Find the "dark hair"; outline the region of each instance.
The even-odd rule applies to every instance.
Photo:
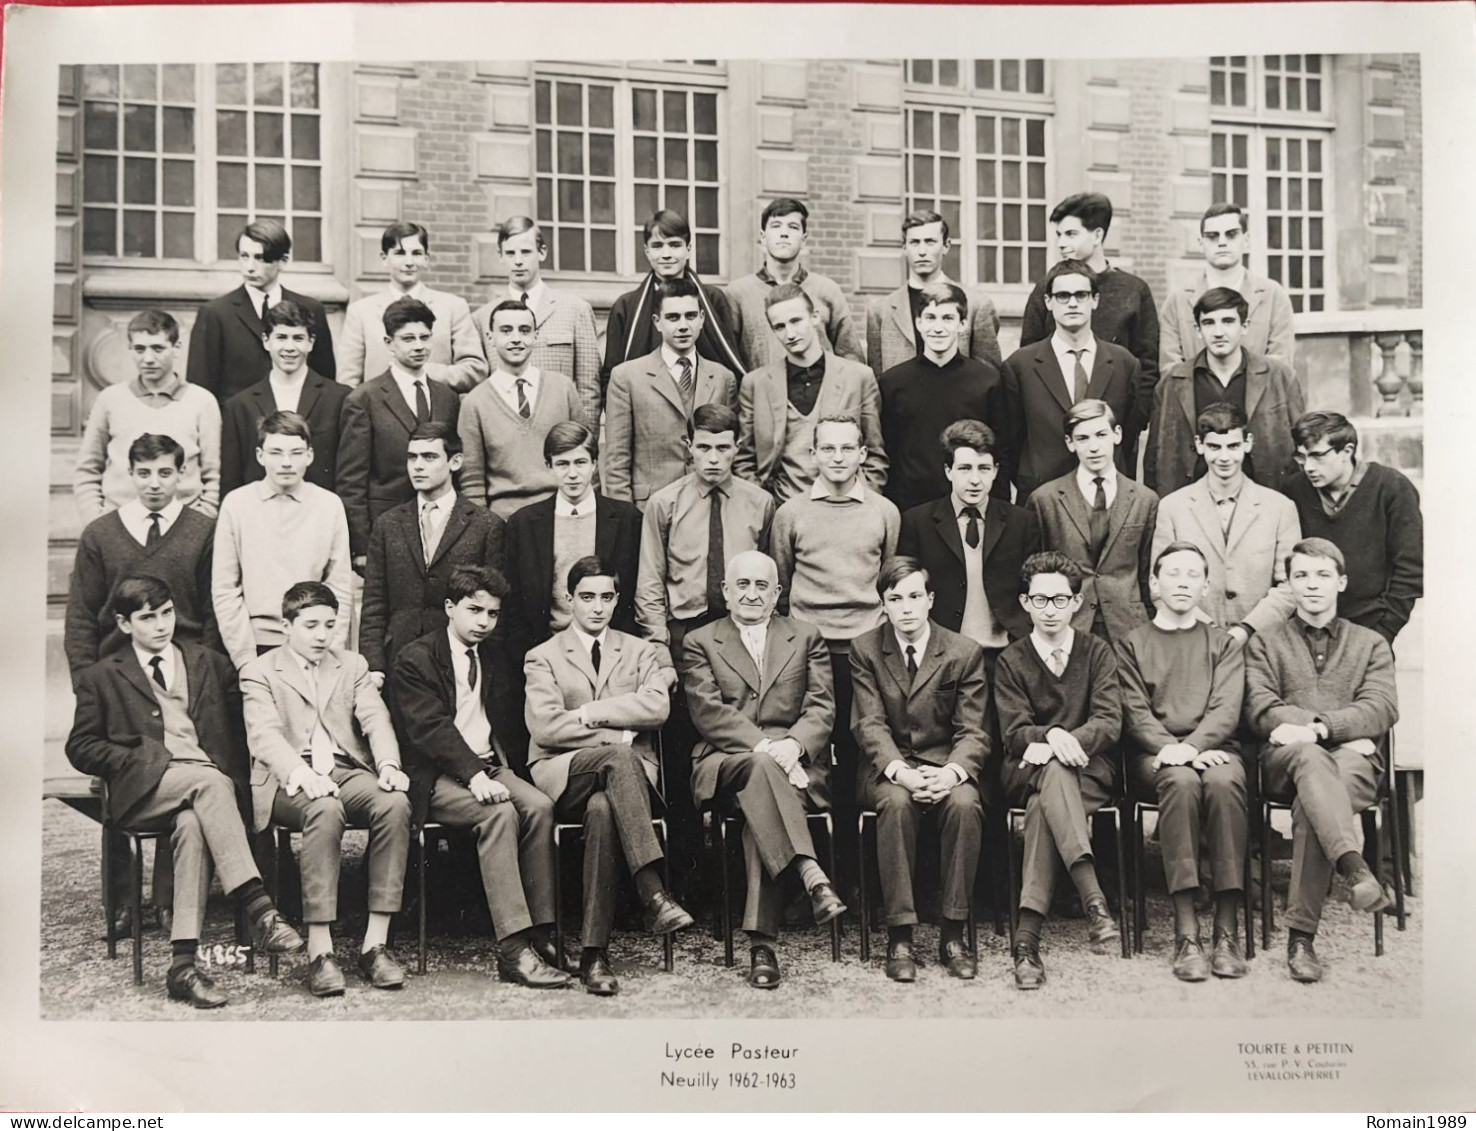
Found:
[[[691,230],[687,220],[679,213],[670,209],[661,209],[656,212],[642,225],[642,244],[649,243],[653,232],[667,238],[679,238],[690,245],[692,239]]]
[[[1298,541],[1287,556],[1284,563],[1286,575],[1290,578],[1292,558],[1296,555],[1319,557],[1333,561],[1340,576],[1346,576],[1346,561],[1341,548],[1328,539],[1313,537]]]
[[[528,231],[534,231],[536,235],[537,247],[541,249],[546,249],[547,245],[540,227],[534,219],[525,215],[515,215],[504,221],[497,229],[497,244],[499,251],[506,240],[514,236],[522,234]]]
[[[127,326],[127,335],[131,337],[134,333],[157,334],[165,334],[172,345],[179,342],[179,326],[173,316],[166,311],[160,309],[150,308],[139,312],[132,317]]]
[[[545,462],[550,465],[553,457],[582,447],[587,450],[592,461],[598,459],[598,439],[596,433],[581,422],[571,420],[559,422],[551,427],[546,435],[543,448]]]
[[[1090,290],[1093,295],[1099,294],[1099,284],[1097,274],[1089,265],[1080,260],[1064,259],[1055,264],[1048,272],[1042,284],[1044,295],[1049,296],[1053,295],[1052,287],[1055,279],[1067,275],[1073,275],[1088,278]]]
[[[392,337],[401,329],[408,325],[419,323],[424,325],[428,330],[433,329],[436,319],[434,312],[425,304],[411,297],[402,297],[389,304],[383,315],[383,325],[386,336]]]
[[[1113,207],[1109,198],[1101,193],[1077,193],[1064,198],[1050,213],[1050,222],[1056,224],[1069,217],[1077,217],[1088,230],[1101,229],[1105,234],[1110,228],[1113,217]]]
[[[813,313],[815,309],[814,301],[809,294],[800,285],[793,283],[783,283],[769,288],[764,301],[765,311],[777,304],[799,298],[804,300],[807,310]]]
[[[257,426],[258,447],[263,446],[268,435],[276,435],[300,438],[311,448],[312,442],[312,431],[306,419],[298,413],[290,411],[276,411],[263,418]]]
[[[1075,403],[1065,417],[1064,426],[1064,435],[1069,439],[1076,426],[1087,421],[1105,417],[1111,427],[1117,427],[1119,423],[1110,404],[1103,400],[1092,398],[1087,398]]]
[[[284,225],[273,219],[259,218],[246,225],[239,233],[236,242],[238,254],[241,239],[246,238],[263,246],[262,258],[264,262],[277,262],[283,260],[291,253],[291,239]]]
[[[1240,220],[1242,229],[1244,231],[1246,218],[1246,210],[1239,204],[1232,202],[1218,202],[1213,204],[1203,213],[1199,227],[1199,232],[1202,237],[1204,230],[1204,223],[1209,219],[1223,215],[1234,215]]]
[[[968,314],[968,300],[965,291],[953,282],[935,282],[922,287],[920,293],[923,300],[922,309],[934,305],[946,305],[951,304],[956,306],[961,319],[966,318]]]
[[[592,577],[608,577],[612,579],[618,594],[620,587],[618,572],[612,567],[608,566],[598,555],[588,555],[577,560],[570,569],[567,578],[567,589],[570,595],[574,594],[581,580]]]
[[[473,596],[478,592],[484,591],[494,598],[503,599],[510,591],[510,586],[504,575],[495,568],[474,564],[465,564],[454,567],[449,574],[444,588],[445,600],[453,605]]]
[[[274,328],[278,326],[305,329],[310,337],[314,337],[316,332],[316,324],[310,312],[292,300],[285,299],[268,308],[262,320],[265,333],[269,335]]]
[[[1325,438],[1331,449],[1340,450],[1350,445],[1356,450],[1359,436],[1354,425],[1342,414],[1326,411],[1313,411],[1305,414],[1292,425],[1291,432],[1294,446],[1311,449],[1318,440]]]
[[[173,437],[162,434],[145,433],[133,441],[128,450],[128,458],[130,471],[137,463],[149,461],[168,455],[172,456],[176,469],[182,469],[185,462],[185,450]]]
[[[441,440],[447,459],[463,452],[463,443],[457,428],[446,422],[433,420],[420,423],[412,431],[407,440],[407,453],[409,442]]]
[[[1207,574],[1209,567],[1207,557],[1203,550],[1195,543],[1184,540],[1177,540],[1167,545],[1155,556],[1151,569],[1152,576],[1157,577],[1160,571],[1160,565],[1163,559],[1174,553],[1183,552],[1192,552],[1197,554],[1201,559]]]
[[[507,311],[522,313],[527,313],[534,317],[534,324],[536,330],[536,316],[523,299],[516,299],[506,298],[495,305],[489,313],[488,322],[489,333],[494,328],[496,317],[500,312]]]
[[[1071,558],[1057,551],[1045,551],[1033,554],[1026,559],[1021,568],[1021,594],[1028,594],[1033,577],[1048,574],[1058,574],[1066,578],[1073,594],[1081,593],[1084,574],[1081,566]]]
[[[282,604],[282,619],[292,622],[303,609],[320,606],[326,606],[337,612],[339,608],[338,598],[327,584],[320,581],[301,581],[289,587],[283,595]]]
[[[1233,402],[1217,402],[1198,415],[1196,423],[1196,435],[1201,440],[1211,434],[1226,434],[1239,428],[1246,436],[1250,434],[1246,415]]]
[[[961,448],[969,448],[984,454],[988,454],[997,459],[996,447],[997,440],[993,430],[983,423],[977,420],[965,418],[955,421],[944,429],[939,438],[945,454],[945,467],[953,466],[955,453]]]
[[[1241,293],[1229,287],[1215,287],[1205,292],[1194,304],[1192,312],[1196,327],[1204,314],[1233,309],[1236,311],[1242,324],[1248,322],[1249,304]]]
[[[859,419],[853,415],[842,413],[833,413],[816,419],[812,432],[812,445],[818,442],[818,432],[820,427],[829,423],[843,423],[853,426],[857,431],[859,443],[864,447],[865,441],[865,436]]]
[[[430,249],[428,230],[423,226],[414,222],[399,220],[387,226],[381,236],[381,251],[387,253],[411,237],[418,237],[424,250],[428,253]]]
[[[904,244],[906,237],[906,233],[912,228],[934,223],[942,223],[942,237],[945,244],[949,241],[949,227],[947,221],[938,213],[932,210],[920,209],[910,213],[904,218],[901,229]]]
[[[686,426],[687,439],[691,441],[699,430],[714,434],[730,431],[736,440],[739,431],[737,413],[732,407],[718,403],[708,403],[696,407]]]
[[[702,305],[698,285],[691,276],[685,275],[662,279],[655,285],[653,313],[660,316],[665,299],[692,298],[699,300],[699,311]]]
[[[166,580],[148,574],[131,574],[119,581],[112,594],[111,607],[113,614],[126,620],[136,612],[147,609],[159,609],[172,600],[172,592]]]
[[[809,212],[805,204],[795,198],[780,197],[769,203],[762,212],[760,220],[760,230],[765,229],[771,218],[798,214],[801,218],[802,230],[807,231],[808,225]]]
[[[929,593],[933,592],[929,572],[918,558],[904,555],[894,555],[883,564],[877,580],[877,594],[884,598],[887,591],[895,587],[914,573],[919,573],[923,576],[925,589]]]

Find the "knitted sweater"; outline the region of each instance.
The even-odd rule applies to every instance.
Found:
[[[1075,736],[1089,758],[1107,753],[1118,740],[1122,724],[1122,703],[1117,666],[1110,643],[1089,633],[1076,632],[1064,672],[1057,678],[1042,661],[1029,635],[1011,644],[998,657],[995,676],[995,698],[1001,737],[1008,758],[1019,759],[1031,743],[1044,742],[1049,731],[1059,726]]]
[[[1244,657],[1226,632],[1200,622],[1186,630],[1166,630],[1151,621],[1130,632],[1117,646],[1126,733],[1141,752],[1154,755],[1164,746],[1182,741],[1202,751],[1224,748],[1239,725],[1244,688]]]
[[[584,423],[583,402],[572,380],[561,373],[546,371],[539,374],[539,387],[529,420],[524,420],[488,379],[471,391],[463,400],[457,424],[464,450],[460,490],[466,498],[505,519],[521,507],[552,497],[558,483],[543,457],[544,440],[550,428],[559,423],[572,420]]]
[[[745,359],[751,369],[782,363],[786,356],[784,348],[768,323],[765,301],[776,284],[755,273],[733,280],[724,290],[741,326],[740,340]],[[846,296],[835,280],[807,271],[799,281],[799,286],[812,300],[821,319],[826,347],[838,354],[859,362],[865,361],[852,321]]]

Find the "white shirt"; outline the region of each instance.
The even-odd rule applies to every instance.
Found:
[[[661,348],[661,357],[672,379],[677,385],[679,392],[681,387],[680,375],[678,367],[679,354],[664,343]],[[691,366],[691,375],[694,391],[699,362],[695,346],[687,358]]]
[[[288,377],[274,367],[269,374],[270,388],[278,411],[297,411],[302,391],[309,368],[304,364],[295,377]]]
[[[161,653],[156,654],[141,648],[134,644],[133,649],[146,677],[153,683],[153,669],[150,664],[156,657],[162,661],[161,667],[166,686],[166,690],[174,686],[175,649],[172,644]]]
[[[536,406],[541,374],[537,367],[530,365],[519,379],[499,368],[494,370],[488,379],[493,388],[502,396],[514,413],[518,413],[517,382],[525,381],[524,392],[531,412]]]
[[[541,277],[525,292],[518,290],[513,284],[509,283],[506,293],[507,297],[515,301],[522,301],[531,310],[536,310],[542,304],[546,292],[550,289],[545,281]]]
[[[469,648],[475,648],[462,642],[448,625],[447,634],[451,650],[456,698],[454,724],[472,752],[489,765],[497,765],[498,759],[492,744],[491,726],[486,716],[482,695],[483,680],[487,677],[482,664],[478,661],[477,684],[474,691],[469,684],[471,661],[467,654]]]
[[[1053,333],[1050,339],[1051,345],[1066,382],[1068,392],[1075,398],[1074,377],[1076,359],[1070,350],[1083,350],[1080,359],[1089,382],[1092,376],[1096,351],[1096,341],[1094,336],[1083,344],[1074,346],[1064,340],[1057,334]]]
[[[425,395],[428,406],[430,402],[429,378],[423,372],[419,378],[414,377],[395,365],[391,365],[390,372],[392,378],[399,389],[412,413],[416,412],[416,397],[415,384],[419,381],[425,383]]]
[[[1041,659],[1050,667],[1052,652],[1058,649],[1063,653],[1063,670],[1068,665],[1074,642],[1074,630],[1068,627],[1060,643],[1054,646],[1050,645],[1036,632],[1032,631],[1029,638]]]
[[[595,492],[591,488],[583,499],[577,503],[572,503],[560,492],[555,493],[555,518],[580,517],[587,516],[593,513]]]
[[[1079,464],[1076,473],[1076,482],[1089,510],[1094,506],[1096,491],[1095,477]],[[1118,488],[1118,478],[1115,465],[1111,465],[1101,473],[1106,501],[1106,505],[1109,510],[1114,503]]]
[[[842,497],[854,500],[858,502],[864,502],[866,497],[866,488],[863,476],[858,474],[851,488],[846,491]],[[810,486],[809,495],[810,500],[822,500],[828,497],[830,493],[826,480],[821,476]]]
[[[283,300],[283,289],[279,281],[268,290],[264,291],[250,284],[246,284],[246,291],[254,306],[259,319],[264,317],[265,309],[276,305]]]
[[[762,623],[754,625],[739,625],[740,639],[753,660],[761,680],[763,676],[767,631],[770,620],[766,619]]]
[[[120,506],[117,513],[127,532],[141,545],[146,545],[149,532],[152,524],[148,517],[151,512],[139,499],[133,499]],[[172,527],[182,512],[183,504],[176,499],[158,512],[161,517],[158,526],[161,538]]]

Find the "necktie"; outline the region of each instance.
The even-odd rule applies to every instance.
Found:
[[[307,672],[315,713],[314,729],[310,738],[310,761],[312,770],[319,775],[328,776],[334,768],[334,749],[332,741],[325,728],[322,721],[317,682],[318,664],[308,664]]]
[[[1099,558],[1107,537],[1108,529],[1108,514],[1104,478],[1097,476],[1092,478],[1095,485],[1095,492],[1092,509],[1089,518],[1090,548],[1094,565]]]
[[[150,659],[149,664],[152,670],[152,679],[160,688],[167,691],[167,686],[162,669],[162,658],[156,655]]]
[[[708,615],[716,617],[724,614],[726,610],[722,587],[726,564],[722,522],[723,490],[715,487],[708,495],[710,505],[707,555],[706,564],[706,598]]]
[[[978,508],[971,506],[966,506],[963,513],[968,519],[965,534],[965,541],[972,550],[978,548],[980,544],[980,522],[981,516]]]
[[[435,507],[434,503],[427,502],[422,505],[420,520],[420,530],[422,539],[425,562],[428,566],[433,558],[435,547],[436,535],[432,524]]]
[[[270,300],[268,295],[264,292],[253,292],[253,299],[255,303],[259,320],[264,322],[267,313],[270,308]]]
[[[1087,351],[1086,348],[1066,351],[1074,356],[1075,360],[1073,376],[1074,388],[1072,403],[1086,399],[1089,379],[1082,360]]]
[[[1050,667],[1053,674],[1059,677],[1063,674],[1066,664],[1066,656],[1064,650],[1060,648],[1055,648],[1050,655]]]
[[[595,672],[599,674],[601,663],[601,646],[599,640],[595,639],[592,644],[590,655],[592,666]]]
[[[679,384],[683,398],[689,400],[693,397],[694,385],[692,373],[692,365],[689,358],[682,357],[678,359],[679,379]]]
[[[908,644],[905,650],[906,656],[905,660],[907,669],[909,674],[909,681],[915,679],[918,670],[918,666],[916,658],[916,651],[914,645]]]
[[[478,676],[478,667],[476,649],[468,647],[466,651],[467,658],[469,663],[468,680],[468,688],[472,691],[476,691]]]
[[[516,387],[518,413],[523,420],[530,420],[531,410],[526,394],[526,389],[529,383],[525,378],[518,378],[515,383]]]
[[[162,514],[158,512],[151,512],[147,515],[150,525],[146,538],[146,546],[152,547],[162,537],[161,528]]]
[[[416,402],[416,418],[417,424],[426,422],[430,420],[430,411],[426,389],[423,378],[414,381]]]

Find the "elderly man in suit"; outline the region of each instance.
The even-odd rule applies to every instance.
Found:
[[[1253,635],[1287,619],[1295,604],[1285,585],[1285,559],[1302,535],[1296,505],[1283,494],[1249,480],[1242,470],[1255,440],[1241,411],[1229,403],[1219,403],[1199,415],[1195,447],[1208,469],[1204,477],[1160,499],[1151,553],[1154,560],[1173,542],[1188,541],[1200,548],[1207,562],[1207,592],[1196,609],[1242,645]]]
[[[188,381],[212,391],[221,405],[269,375],[273,361],[263,346],[266,310],[288,300],[304,311],[317,329],[307,361],[308,369],[332,381],[337,373],[332,338],[322,303],[281,286],[280,274],[290,259],[291,239],[280,221],[258,218],[244,227],[237,239],[237,263],[243,279],[242,286],[201,306],[191,330],[186,375]]]
[[[338,380],[353,388],[388,369],[397,359],[385,346],[388,329],[381,324],[389,306],[409,297],[429,308],[434,314],[425,366],[426,376],[464,394],[487,377],[489,370],[481,339],[474,326],[468,304],[459,296],[430,288],[421,280],[430,258],[429,235],[423,224],[396,220],[382,233],[380,258],[391,279],[388,288],[348,305],[337,353]]]
[[[903,286],[871,303],[867,312],[867,360],[879,381],[884,372],[924,352],[915,327],[924,305],[922,290],[931,284],[951,282],[943,266],[950,244],[948,223],[936,211],[916,210],[904,219],[901,232],[908,279]],[[968,293],[969,316],[966,330],[960,330],[958,352],[999,369],[1002,358],[997,336],[999,317],[991,300],[981,292]]]
[[[270,954],[300,950],[304,942],[281,918],[265,891],[253,858],[239,807],[246,794],[247,761],[240,717],[240,696],[233,668],[223,655],[190,644],[174,644],[174,605],[168,585],[155,577],[137,576],[121,580],[111,599],[117,626],[132,646],[115,651],[77,674],[76,714],[66,745],[67,759],[81,772],[101,776],[108,785],[112,819],[122,828],[170,827],[175,877],[171,931],[172,962],[167,979],[168,997],[202,1008],[222,1007],[228,999],[195,964],[213,864],[225,892],[241,903],[251,922],[257,948]]]
[[[410,435],[405,466],[417,498],[386,511],[372,527],[366,566],[359,646],[381,688],[386,673],[392,671],[398,651],[412,641],[445,627],[445,588],[451,571],[464,564],[503,569],[503,520],[458,495],[452,478],[461,465],[462,449],[459,432],[442,421],[419,425]]]
[[[335,957],[331,929],[337,910],[342,836],[349,824],[368,828],[368,923],[356,966],[362,977],[377,989],[401,989],[406,975],[386,946],[391,915],[400,910],[410,831],[409,781],[401,767],[400,752],[389,713],[361,655],[330,648],[340,604],[331,589],[319,581],[295,583],[282,597],[285,644],[252,660],[241,671],[240,680],[251,759],[254,824],[259,832],[273,822],[302,833],[303,915],[308,931],[308,988],[315,997],[338,996],[345,992],[345,979]]]
[[[1085,577],[1071,627],[1117,641],[1153,617],[1154,607],[1150,585],[1151,549],[1158,508],[1157,495],[1119,473],[1112,458],[1123,438],[1110,404],[1096,399],[1077,403],[1066,418],[1066,446],[1079,462],[1075,471],[1047,483],[1031,496],[1028,505],[1040,523],[1044,548],[1062,553],[1082,565]]]
[[[858,775],[862,804],[877,811],[878,862],[888,935],[886,974],[895,981],[913,982],[917,974],[912,952],[917,826],[924,814],[936,814],[940,834],[943,920],[940,929],[939,960],[955,978],[972,979],[977,971],[963,939],[978,867],[985,811],[979,787],[991,745],[985,723],[989,689],[983,651],[977,643],[930,621],[933,596],[927,570],[915,559],[896,555],[882,570],[877,585],[888,623],[854,640],[850,656],[854,691],[852,719],[865,769]]]
[[[330,378],[313,371],[307,363],[319,330],[308,312],[291,300],[284,300],[268,310],[264,318],[264,343],[272,365],[267,377],[234,396],[222,406],[221,497],[240,486],[263,478],[264,469],[255,457],[260,422],[276,411],[295,411],[306,420],[313,434],[313,460],[305,474],[305,480],[332,492],[334,488],[341,407],[350,390]]]
[[[743,927],[751,942],[750,986],[763,989],[776,988],[782,976],[775,952],[782,914],[781,876],[793,872],[808,893],[815,922],[821,926],[842,915],[846,909],[817,860],[805,813],[828,809],[829,744],[834,722],[831,657],[823,637],[815,627],[773,613],[779,597],[778,568],[768,555],[749,550],[729,560],[723,587],[730,616],[687,634],[679,661],[691,718],[701,739],[693,751],[692,793],[698,806],[711,805],[719,819],[736,814],[745,818],[742,836],[747,882]]]
[[[690,453],[685,444],[685,426],[696,406],[709,403],[735,404],[735,378],[732,371],[699,355],[698,344],[705,318],[697,283],[679,276],[656,284],[653,320],[662,343],[658,350],[615,367],[610,381],[606,409],[604,487],[609,496],[643,508],[650,495],[690,471]]]
[[[670,714],[668,683],[658,646],[608,627],[619,596],[616,571],[594,556],[578,560],[567,575],[573,618],[569,627],[531,651],[525,659],[525,719],[530,734],[529,761],[533,782],[553,799],[555,816],[561,821],[583,824],[585,844],[581,979],[589,993],[608,996],[619,991],[607,950],[614,917],[616,886],[621,858],[632,876],[651,934],[662,935],[690,926],[693,918],[666,891],[660,866],[664,853],[652,825],[651,795],[657,784],[659,764],[653,736]]]
[[[875,375],[863,364],[826,349],[823,321],[810,293],[794,282],[768,287],[762,307],[784,358],[748,373],[738,390],[739,437],[734,473],[767,489],[779,504],[808,490],[819,474],[811,449],[814,425],[823,418],[839,414],[857,418],[868,455],[862,470],[871,488],[879,493],[886,486],[888,461],[882,442],[879,391]]]

